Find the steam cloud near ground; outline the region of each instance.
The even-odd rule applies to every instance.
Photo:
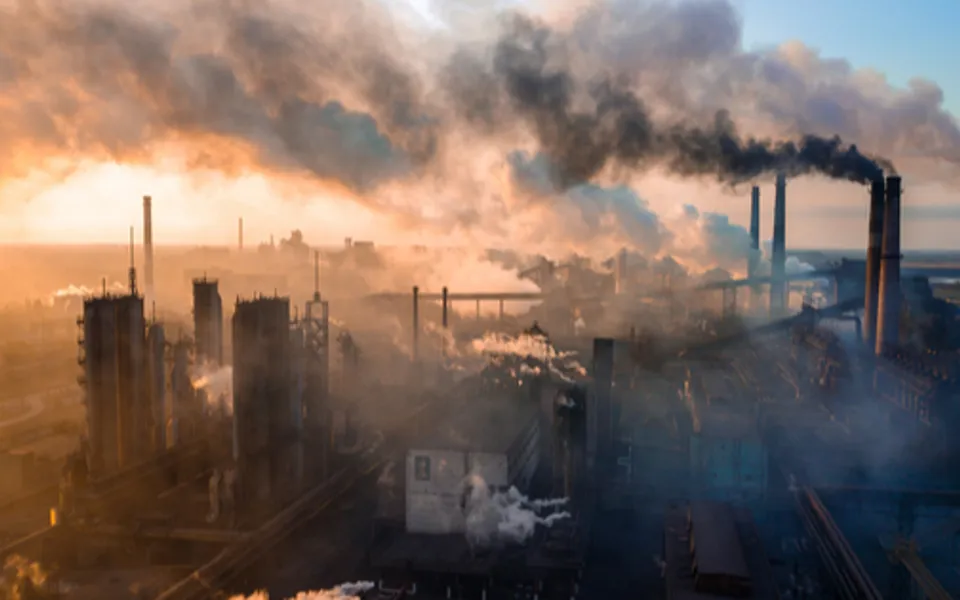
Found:
[[[287,600],[360,600],[360,596],[374,588],[375,584],[371,582],[364,582],[345,583],[327,590],[300,592],[295,596]],[[229,600],[269,600],[269,595],[265,592],[260,591],[248,596],[233,596]]]
[[[207,411],[221,412],[227,415],[232,415],[233,409],[233,368],[229,366],[221,366],[209,364],[200,364],[194,368],[191,374],[191,384],[195,390],[204,392]]]
[[[537,526],[550,527],[559,521],[571,517],[569,513],[555,510],[567,504],[567,499],[531,500],[512,486],[505,492],[491,491],[481,476],[475,474],[468,477],[464,483],[470,491],[466,506],[466,531],[469,543],[477,547],[487,547],[505,544],[523,544],[533,536]],[[552,513],[541,515],[546,509],[552,509]]]
[[[617,245],[646,246],[657,229],[638,212],[630,222],[619,221],[638,205],[631,185],[638,174],[661,172],[734,184],[783,170],[792,175],[811,173],[862,182],[891,167],[876,156],[925,158],[946,163],[952,180],[960,157],[960,128],[942,106],[942,91],[932,82],[914,80],[906,90],[893,89],[879,75],[855,71],[844,61],[825,59],[798,43],[750,53],[742,48],[739,18],[730,0],[646,1],[596,0],[581,7],[573,19],[549,11],[537,14],[479,12],[473,22],[497,23],[485,33],[461,25],[429,31],[398,18],[382,2],[325,0],[307,7],[282,0],[256,4],[179,1],[152,7],[105,0],[66,3],[41,0],[20,3],[0,21],[0,77],[6,85],[1,102],[9,117],[0,128],[0,139],[12,156],[0,178],[12,178],[71,156],[126,162],[182,160],[188,167],[238,173],[254,170],[330,186],[407,227],[534,244],[573,239],[583,244],[618,233]],[[864,152],[833,137],[835,133],[860,144]],[[568,235],[587,228],[590,237]]]

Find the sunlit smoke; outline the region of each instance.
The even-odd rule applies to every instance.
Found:
[[[358,581],[360,582],[345,583],[330,589],[324,590],[299,592],[294,596],[286,600],[360,600],[361,596],[375,587],[374,582]],[[259,591],[247,596],[238,595],[232,597],[228,600],[269,600],[269,595],[264,591]]]
[[[470,349],[475,357],[481,357],[486,363],[499,361],[503,356],[524,360],[531,359],[547,367],[551,374],[564,381],[573,382],[572,376],[585,376],[587,371],[577,359],[577,353],[570,351],[558,351],[546,336],[526,333],[515,336],[502,333],[488,332],[482,337],[471,342]],[[519,364],[513,376],[517,377],[526,374],[540,374],[535,371],[539,366],[525,364]]]
[[[0,598],[7,600],[29,600],[37,597],[40,590],[44,589],[47,582],[47,574],[37,562],[31,561],[19,555],[12,555],[7,557],[4,563],[2,578],[0,582]]]
[[[58,299],[73,298],[84,298],[106,293],[122,293],[129,292],[129,284],[125,284],[120,282],[114,282],[110,284],[95,288],[88,287],[83,285],[77,285],[71,284],[50,294],[49,299],[51,303]]]
[[[233,371],[231,366],[217,366],[205,363],[193,368],[190,375],[192,387],[196,390],[205,392],[206,409],[208,410],[229,415],[233,412]]]
[[[570,518],[570,513],[556,511],[567,504],[567,499],[531,500],[512,486],[505,492],[491,491],[485,480],[478,475],[474,474],[467,477],[464,483],[469,492],[466,508],[466,534],[471,544],[478,547],[487,547],[505,544],[523,544],[533,536],[538,525],[549,527],[561,520]],[[553,511],[546,515],[542,514],[547,508]]]

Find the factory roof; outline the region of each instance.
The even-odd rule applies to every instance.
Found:
[[[539,406],[522,391],[518,394],[504,394],[493,396],[487,396],[461,401],[455,406],[450,407],[451,415],[442,425],[433,431],[417,438],[413,445],[416,450],[452,450],[500,453],[508,450],[538,415]]]
[[[664,578],[668,600],[696,600],[730,596],[731,587],[747,594],[741,597],[772,599],[779,598],[771,567],[749,510],[718,503],[697,502],[690,506],[670,506],[666,514],[664,536]]]

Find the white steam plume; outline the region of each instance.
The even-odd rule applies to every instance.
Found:
[[[194,368],[190,375],[192,387],[196,390],[202,390],[206,396],[206,409],[213,411],[222,412],[228,415],[232,415],[233,405],[233,372],[231,366],[219,366],[205,363]]]
[[[345,583],[330,589],[324,590],[300,592],[287,600],[360,600],[361,596],[375,587],[374,582],[358,581],[360,582]],[[269,600],[269,595],[262,590],[248,596],[243,596],[239,595],[231,597],[229,600]]]
[[[585,376],[587,371],[577,359],[577,352],[557,350],[545,336],[525,333],[516,336],[500,333],[486,332],[484,336],[471,342],[470,347],[475,357],[483,358],[484,364],[501,357],[507,356],[519,359],[533,359],[546,365],[552,374],[565,381],[572,382],[571,374]],[[522,374],[536,374],[537,367],[530,365],[519,365],[519,373],[514,373],[515,377]]]
[[[532,537],[538,525],[549,527],[559,521],[570,517],[569,512],[556,512],[556,509],[567,504],[567,499],[531,500],[511,486],[506,492],[492,491],[482,477],[474,474],[467,477],[464,484],[469,490],[466,509],[466,534],[470,543],[477,547],[487,547],[505,544],[523,544]],[[547,508],[555,511],[545,515],[540,514]]]

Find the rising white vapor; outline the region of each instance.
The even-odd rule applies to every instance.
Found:
[[[204,363],[194,367],[190,374],[192,387],[196,390],[203,391],[205,395],[206,408],[210,411],[221,412],[228,415],[232,414],[233,408],[233,371],[231,366],[220,366],[212,364]]]
[[[324,590],[300,592],[286,600],[360,600],[361,596],[375,587],[374,582],[358,581],[360,582],[345,583],[330,589]],[[258,591],[251,595],[247,596],[238,595],[230,598],[229,600],[269,600],[269,596],[266,592]]]
[[[512,486],[506,492],[492,491],[482,477],[474,474],[469,476],[464,482],[469,491],[466,507],[466,532],[468,539],[473,546],[486,547],[507,544],[524,544],[534,535],[537,526],[549,527],[561,520],[570,518],[570,513],[556,510],[567,504],[567,499],[531,500]],[[542,515],[548,508],[553,511]]]

